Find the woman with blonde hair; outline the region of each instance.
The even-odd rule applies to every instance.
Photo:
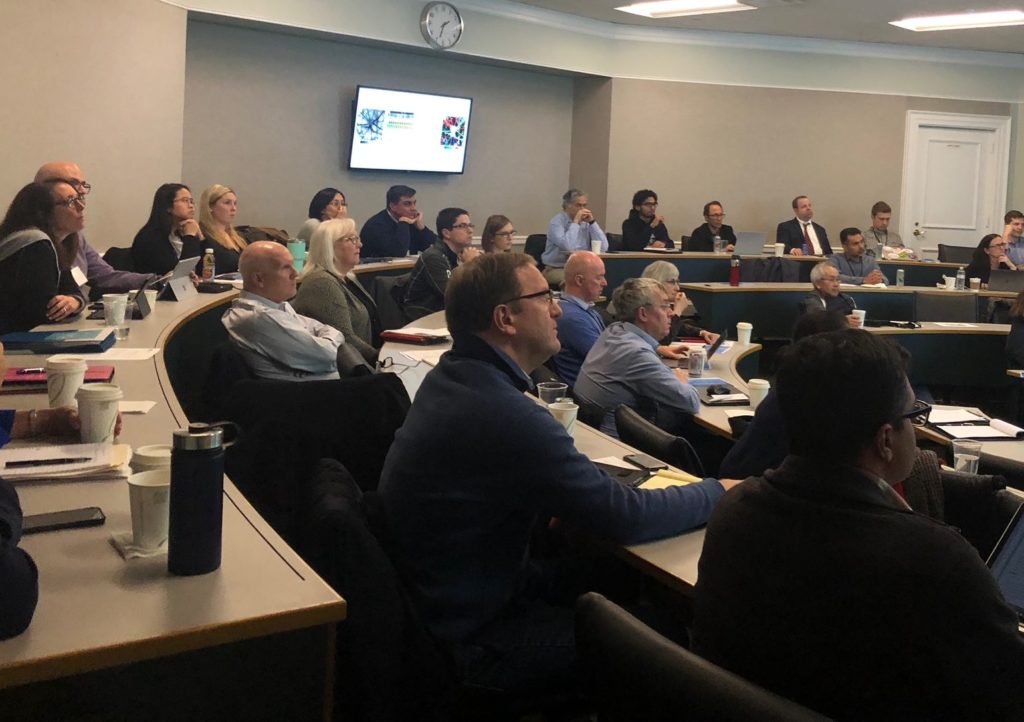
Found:
[[[354,220],[346,217],[322,222],[313,233],[304,267],[299,277],[300,288],[292,304],[296,312],[334,327],[342,332],[346,342],[356,348],[369,365],[376,363],[379,351],[381,326],[376,305],[368,292],[358,281],[353,271],[359,261],[362,244]]]
[[[237,196],[231,188],[215,183],[204,190],[201,197],[199,210],[201,231],[205,239],[203,251],[213,249],[217,274],[237,272],[239,256],[247,243],[235,229],[233,224],[237,209]]]

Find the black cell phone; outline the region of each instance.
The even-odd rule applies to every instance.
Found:
[[[31,515],[23,517],[22,533],[27,534],[45,532],[71,528],[101,525],[105,523],[105,515],[99,507],[92,506],[83,508]]]
[[[623,457],[625,461],[639,468],[649,471],[655,471],[668,468],[667,464],[651,456],[644,454],[630,454]]]

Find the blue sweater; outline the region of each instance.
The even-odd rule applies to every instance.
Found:
[[[394,533],[398,561],[411,584],[420,613],[432,632],[444,640],[459,641],[467,638],[517,600],[530,579],[528,560],[531,529],[539,516],[556,516],[620,543],[633,543],[674,535],[705,523],[724,489],[716,479],[662,490],[636,490],[618,484],[576,450],[572,439],[545,409],[523,394],[529,383],[527,377],[477,336],[455,334],[454,345],[420,387],[406,421],[397,433],[386,459],[379,489]]]
[[[588,353],[604,330],[604,323],[594,307],[584,308],[585,303],[573,297],[564,295],[560,302],[562,314],[556,321],[558,338],[562,349],[554,356],[554,363],[560,377],[571,387],[575,386],[580,369]]]
[[[17,546],[21,536],[22,514],[17,494],[13,486],[0,478],[0,639],[5,639],[22,633],[30,624],[37,602],[38,592],[37,569],[31,557]],[[14,417],[14,411],[0,411],[0,447],[8,440]]]

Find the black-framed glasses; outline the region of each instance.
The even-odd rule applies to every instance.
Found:
[[[546,289],[541,291],[512,298],[502,302],[498,305],[504,305],[512,303],[516,301],[527,300],[546,297],[550,305],[560,299],[561,294],[550,289]]]
[[[64,182],[66,182],[77,190],[81,195],[87,195],[92,189],[91,184],[84,180],[68,179]]]
[[[514,229],[510,231],[503,231],[495,232],[494,235],[497,236],[513,237],[517,233]]]
[[[86,203],[84,194],[78,194],[78,195],[70,197],[66,199],[55,201],[54,206],[63,206],[70,209],[76,204],[85,207]]]
[[[910,411],[900,415],[895,420],[907,419],[915,426],[924,426],[928,421],[932,409],[931,405],[916,398]]]
[[[452,225],[452,229],[467,229],[472,230],[476,227],[471,223],[460,223]]]

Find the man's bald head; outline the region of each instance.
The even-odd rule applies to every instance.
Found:
[[[564,293],[578,297],[589,303],[594,303],[600,296],[607,283],[605,277],[605,266],[600,256],[589,251],[577,251],[572,254],[567,261],[564,269],[565,275]]]
[[[79,167],[76,163],[68,161],[56,161],[46,163],[39,168],[33,180],[37,183],[43,183],[58,179],[84,181],[84,175]]]
[[[255,293],[278,303],[282,302],[294,297],[296,289],[295,282],[296,274],[292,257],[287,248],[277,242],[259,241],[246,246],[239,257],[239,272],[242,277],[244,290]]]

